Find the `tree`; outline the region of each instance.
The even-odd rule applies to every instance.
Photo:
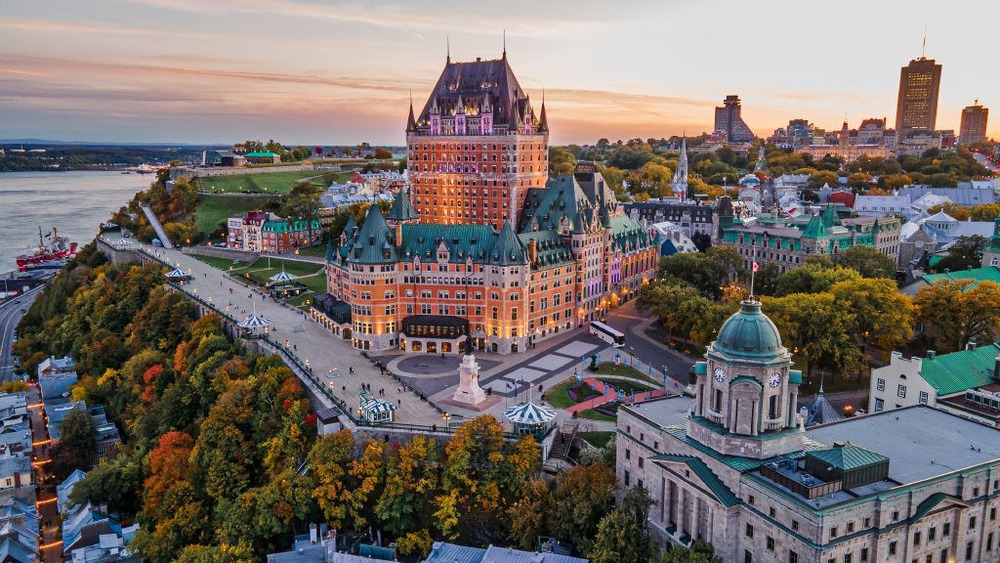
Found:
[[[75,462],[75,466],[87,468],[96,456],[97,432],[95,422],[88,412],[81,408],[75,408],[66,415],[60,427],[59,450],[68,456],[68,460]]]
[[[897,269],[896,262],[876,248],[868,246],[855,246],[842,251],[834,258],[834,262],[840,266],[854,269],[860,273],[863,278],[893,278]]]
[[[925,336],[936,351],[944,353],[963,349],[969,342],[994,342],[1000,327],[1000,285],[990,281],[976,282],[970,279],[941,280],[919,291],[914,301],[918,312],[918,317],[925,327]]]
[[[807,375],[811,375],[813,369],[818,366],[828,368],[836,372],[845,371],[855,367],[860,359],[860,353],[852,328],[855,324],[852,312],[839,305],[831,292],[809,294],[802,293],[769,299],[764,302],[765,311],[777,326],[786,346],[805,359]]]
[[[861,279],[860,273],[854,269],[839,267],[827,267],[819,262],[807,262],[802,265],[786,272],[779,277],[776,284],[774,295],[779,297],[797,293],[816,293],[827,292],[837,282],[852,279]]]
[[[651,553],[651,544],[648,532],[647,521],[649,509],[653,502],[645,488],[640,486],[629,490],[624,497],[620,507],[604,517],[599,524],[594,546],[589,553],[590,561],[594,563],[615,563],[623,561],[645,562],[649,560]]]
[[[675,254],[661,259],[660,268],[660,276],[669,279],[683,280],[698,290],[701,294],[710,299],[716,300],[720,298],[722,294],[721,286],[727,285],[732,279],[742,274],[743,268],[743,259],[735,249],[728,247],[716,247],[709,248],[705,253],[687,253]]]
[[[911,299],[897,290],[895,282],[885,278],[846,280],[834,285],[830,290],[840,307],[852,312],[853,326],[850,331],[855,337],[862,351],[870,340],[883,350],[890,351],[903,344],[912,337],[915,318],[915,311]]]
[[[961,236],[948,248],[946,256],[936,263],[932,268],[937,272],[956,272],[981,267],[983,251],[989,242],[987,238],[979,235]]]
[[[384,148],[379,147],[374,154],[375,159],[382,160],[387,160],[392,158],[392,152]]]
[[[555,507],[549,523],[549,528],[555,536],[569,541],[579,552],[589,553],[600,521],[611,507],[617,485],[613,470],[600,463],[594,463],[586,466],[575,466],[557,476],[554,494]]]
[[[528,484],[524,494],[518,502],[507,511],[511,522],[511,538],[518,547],[525,550],[533,550],[538,537],[546,534],[548,522],[554,508],[554,501],[551,489],[547,481],[543,479],[535,479]]]
[[[701,541],[696,541],[688,548],[677,545],[673,545],[670,550],[662,553],[661,563],[724,563],[723,559],[715,554],[714,548],[711,544]]]
[[[313,496],[327,521],[334,528],[343,528],[347,520],[347,507],[345,503],[348,496],[350,484],[347,477],[347,466],[353,457],[354,439],[349,431],[343,430],[334,434],[323,436],[318,438],[309,453],[308,460],[311,471],[317,482],[313,492]]]

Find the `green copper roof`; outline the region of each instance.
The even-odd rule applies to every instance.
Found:
[[[799,370],[789,370],[789,384],[802,384],[802,372]]]
[[[525,249],[529,249],[529,259],[530,257],[530,245],[532,240],[536,241],[537,256],[534,266],[537,270],[571,264],[575,263],[568,240],[563,237],[553,230],[525,232],[516,236]]]
[[[744,300],[741,305],[741,310],[728,318],[719,330],[717,337],[711,348],[722,352],[731,357],[765,360],[773,359],[785,352],[778,330],[772,321],[761,312],[761,304],[757,301]]]
[[[803,238],[811,238],[815,239],[824,238],[827,236],[826,229],[823,219],[818,216],[814,216],[810,220],[803,233]]]
[[[279,156],[276,153],[268,151],[256,151],[248,153],[242,156],[248,158],[271,158]]]
[[[803,450],[790,453],[763,460],[745,457],[722,454],[688,436],[687,435],[687,424],[682,424],[663,426],[663,431],[669,434],[674,438],[721,462],[738,471],[743,472],[752,471],[769,462],[784,458],[798,459],[803,457],[805,452],[825,448],[826,446],[806,436],[803,437]],[[772,436],[780,437],[785,434],[776,433]],[[794,429],[789,431],[794,432]]]
[[[391,230],[377,206],[373,205],[369,209],[364,222],[354,238],[348,241],[349,249],[348,259],[355,263],[378,264],[391,263],[396,261],[395,249],[389,238],[391,234]]]
[[[399,221],[404,221],[415,220],[419,218],[410,201],[409,195],[405,189],[400,189],[397,193],[387,217],[388,220]]]
[[[336,255],[335,250],[332,238],[328,242],[328,243],[325,255],[325,260],[328,262],[334,262]]]
[[[487,262],[491,264],[506,265],[526,265],[528,262],[527,250],[522,246],[509,221],[505,221],[504,225],[487,257]]]
[[[881,455],[851,444],[840,445],[827,449],[809,451],[805,456],[814,458],[826,464],[837,468],[846,471],[883,463],[889,461],[888,457]]]
[[[920,373],[927,382],[938,391],[939,396],[945,396],[996,382],[992,378],[997,356],[1000,355],[1000,346],[993,344],[986,346],[980,346],[973,350],[964,350],[930,358],[924,358],[921,363]]]
[[[721,503],[728,507],[735,506],[742,502],[715,474],[702,460],[695,457],[689,456],[667,454],[663,455],[654,456],[652,460],[680,462],[686,464],[702,481],[711,491]]]
[[[962,271],[923,275],[922,279],[929,284],[933,285],[942,281],[957,280],[973,280],[974,283],[970,284],[967,289],[971,289],[983,281],[991,281],[1000,284],[1000,268],[993,266],[986,266]]]
[[[548,180],[544,189],[534,189],[528,190],[520,221],[519,232],[524,233],[536,230],[552,229],[560,232],[565,219],[573,233],[583,233],[594,219],[593,209],[581,187],[572,175],[562,175]]]
[[[437,261],[437,252],[443,243],[448,251],[448,261],[452,263],[463,263],[471,258],[474,263],[483,263],[487,261],[488,254],[496,238],[496,233],[487,225],[404,224],[402,228],[403,238],[403,246],[400,252],[400,259],[411,263],[418,256],[422,262]]]
[[[651,243],[649,233],[644,229],[640,223],[626,216],[619,216],[610,219],[609,225],[612,230],[610,241],[615,250],[625,253],[630,253],[636,251],[643,250],[649,247]]]
[[[841,226],[841,221],[834,205],[827,205],[822,213],[821,217],[824,227],[828,229],[835,226]]]
[[[262,232],[287,233],[301,232],[311,230],[317,230],[321,228],[319,221],[293,220],[295,221],[265,221],[261,228]]]

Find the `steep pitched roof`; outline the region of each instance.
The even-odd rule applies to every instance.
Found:
[[[461,102],[467,108],[474,105],[483,106],[488,101],[494,112],[494,123],[516,123],[523,118],[523,112],[526,105],[527,95],[520,86],[506,58],[465,62],[447,62],[424,107],[416,120],[422,123],[428,120],[431,108],[435,106],[442,115],[451,113],[456,110]]]
[[[564,219],[569,222],[572,232],[584,232],[594,219],[593,209],[580,185],[572,175],[562,175],[548,180],[545,188],[528,190],[522,212],[518,231],[523,233],[532,231],[549,229],[560,230]]]
[[[517,236],[523,246],[529,249],[532,240],[536,241],[536,260],[532,267],[542,269],[574,263],[572,252],[568,241],[553,230],[537,231],[522,233]]]
[[[373,205],[369,209],[364,222],[353,239],[349,241],[349,258],[351,262],[373,264],[394,262],[396,258],[394,246],[390,243],[391,230],[377,206]]]
[[[511,226],[509,221],[505,221],[503,227],[497,237],[492,248],[489,252],[487,262],[492,264],[505,265],[524,265],[528,263],[528,258],[526,250],[520,242]]]
[[[438,250],[443,242],[447,249],[450,263],[463,263],[470,258],[475,263],[483,263],[487,261],[490,250],[494,244],[496,233],[487,225],[402,224],[403,240],[399,253],[400,259],[411,262],[418,257],[422,261],[436,261]]]
[[[646,248],[651,244],[649,233],[636,221],[626,216],[620,216],[610,219],[609,225],[612,230],[610,241],[615,248],[623,253],[628,253]]]
[[[806,426],[811,426],[833,422],[843,419],[842,415],[825,399],[821,384],[820,390],[813,402],[808,409],[808,417],[806,422]]]
[[[810,220],[803,233],[801,238],[812,238],[817,239],[827,237],[826,229],[822,218],[818,216],[813,216]]]
[[[401,222],[411,220],[415,220],[419,218],[410,200],[409,195],[406,190],[400,189],[397,193],[390,210],[386,218],[389,220]]]

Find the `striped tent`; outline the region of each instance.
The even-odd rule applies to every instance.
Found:
[[[252,314],[248,315],[246,319],[237,323],[238,326],[245,329],[254,330],[270,326],[270,322],[265,317],[257,315],[256,310],[256,306],[254,303],[254,309]]]
[[[553,409],[528,402],[508,408],[503,415],[516,425],[534,426],[543,425],[555,419],[556,413]]]
[[[128,239],[123,236],[116,240],[111,243],[112,247],[118,250],[127,250],[135,248],[137,245],[135,241],[131,239]]]
[[[166,277],[173,280],[181,280],[186,279],[191,277],[190,275],[178,267],[172,270],[166,274]]]
[[[288,273],[283,270],[282,271],[269,278],[272,284],[278,284],[288,282],[297,279],[297,276]]]

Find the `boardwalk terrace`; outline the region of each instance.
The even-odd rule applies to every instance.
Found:
[[[387,215],[372,207],[360,226],[350,219],[336,248],[328,248],[327,261],[329,296],[318,297],[313,313],[328,329],[351,340],[355,349],[379,351],[396,349],[416,352],[457,354],[469,347],[501,353],[523,352],[532,342],[575,328],[631,297],[656,273],[658,254],[656,236],[625,215],[594,163],[579,163],[573,174],[547,179],[547,124],[543,105],[537,116],[504,57],[497,60],[447,64],[423,110],[416,116],[411,109],[406,126],[412,191],[399,190]]]

